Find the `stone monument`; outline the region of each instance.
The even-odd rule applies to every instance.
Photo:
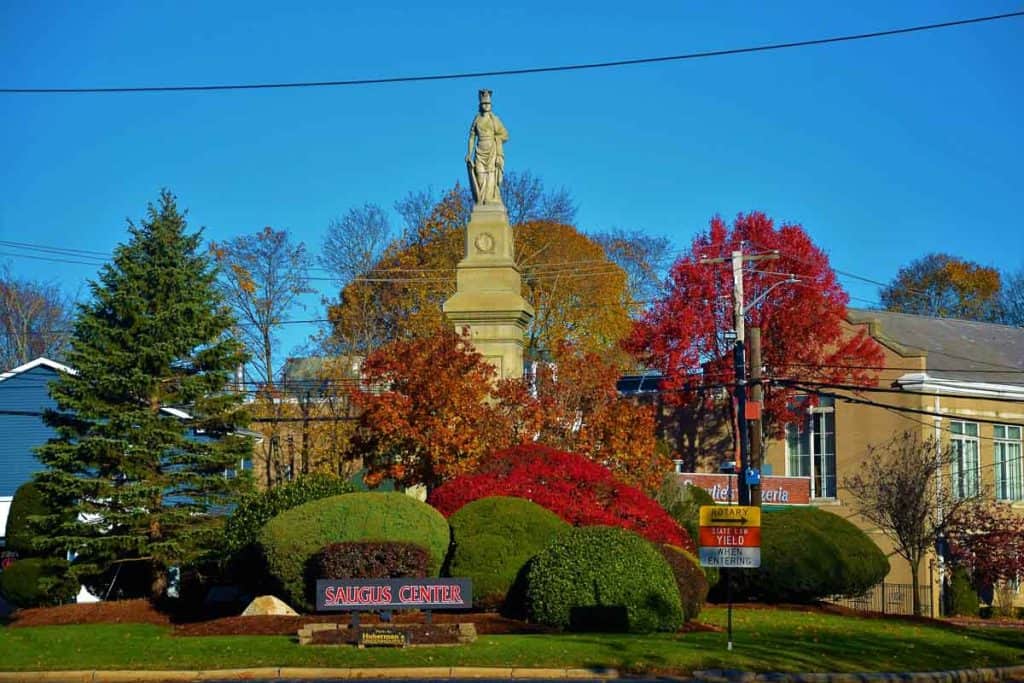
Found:
[[[475,204],[466,230],[465,255],[457,266],[457,291],[443,306],[444,312],[457,331],[468,330],[472,344],[497,370],[501,378],[521,377],[523,370],[524,330],[533,316],[533,310],[521,295],[521,274],[515,262],[513,234],[500,191],[503,179],[504,161],[503,143],[508,140],[508,133],[501,121],[491,110],[491,90],[479,90],[479,111],[470,128],[466,161]]]

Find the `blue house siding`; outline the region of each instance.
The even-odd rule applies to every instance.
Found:
[[[0,381],[0,497],[12,496],[20,485],[30,480],[33,474],[43,468],[33,450],[55,436],[55,432],[43,423],[42,412],[50,408],[56,408],[56,404],[48,393],[47,385],[57,377],[59,371],[44,365],[40,365]]]

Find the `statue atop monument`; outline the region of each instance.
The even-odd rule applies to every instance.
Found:
[[[491,91],[483,89],[478,92],[479,102],[479,111],[470,128],[467,154],[465,159],[476,204],[493,204],[502,205],[500,187],[503,181],[504,160],[503,143],[510,138],[499,117],[492,112]]]

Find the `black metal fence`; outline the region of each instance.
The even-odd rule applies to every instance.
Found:
[[[879,612],[883,614],[904,615],[913,615],[913,589],[912,584],[881,583],[871,588],[865,594],[855,597],[829,597],[828,602],[841,606],[857,610]],[[935,616],[932,598],[932,585],[919,585],[919,592],[922,614],[931,617]]]

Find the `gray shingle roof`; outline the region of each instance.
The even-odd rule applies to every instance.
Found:
[[[926,371],[929,376],[944,379],[1002,384],[1024,385],[1024,328],[964,320],[946,319],[884,311],[849,309],[847,317],[851,323],[876,323],[875,333],[880,341],[907,355],[926,354]]]

